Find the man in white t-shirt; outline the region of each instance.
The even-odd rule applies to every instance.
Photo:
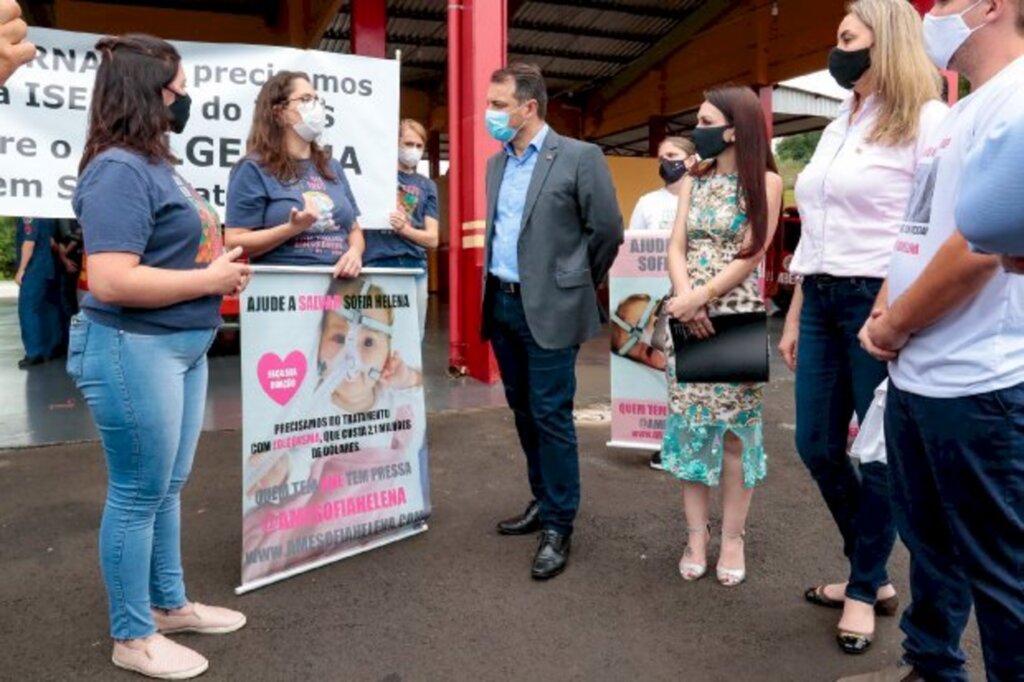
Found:
[[[891,361],[885,425],[895,516],[900,534],[911,555],[912,603],[903,616],[904,658],[898,668],[850,678],[843,682],[934,680],[968,682],[960,640],[974,603],[989,680],[1024,680],[1024,323],[1024,279],[1002,271],[998,257],[973,253],[957,228],[954,216],[966,155],[995,126],[1024,115],[1024,0],[950,0],[936,5],[925,21],[926,48],[936,65],[963,73],[971,81],[973,93],[952,108],[944,124],[930,137],[917,171],[906,216],[894,251],[887,284],[860,338],[871,354]]]

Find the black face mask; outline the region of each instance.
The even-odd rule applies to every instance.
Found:
[[[189,95],[175,93],[175,100],[169,106],[171,130],[176,134],[181,134],[184,130],[189,119],[192,101]]]
[[[710,127],[698,127],[693,130],[693,140],[695,144],[697,152],[702,160],[714,158],[721,154],[730,145],[724,139],[724,132],[733,126],[727,125],[722,126]]]
[[[871,65],[870,54],[870,48],[851,51],[845,51],[834,47],[829,54],[828,70],[839,85],[845,89],[852,89],[858,80],[867,72]]]
[[[687,172],[684,160],[659,159],[659,175],[664,182],[669,185],[673,184],[681,179]]]

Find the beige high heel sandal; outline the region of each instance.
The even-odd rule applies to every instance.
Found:
[[[680,560],[678,568],[681,576],[685,581],[692,582],[698,580],[706,574],[707,570],[707,564],[706,559],[703,565],[685,561],[690,552],[689,543],[688,544]],[[687,528],[687,534],[702,533],[706,533],[709,544],[711,536],[711,527],[708,523],[704,528]]]
[[[719,565],[716,569],[717,578],[719,583],[726,587],[736,587],[746,580],[746,568],[736,569],[726,568]],[[745,530],[735,534],[727,533],[723,531],[722,536],[724,540],[738,540],[742,545],[744,542]]]

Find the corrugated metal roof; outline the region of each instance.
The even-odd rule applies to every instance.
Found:
[[[550,85],[556,89],[598,84],[612,77],[637,58],[700,6],[702,0],[525,0],[510,21],[509,58],[533,62],[545,70]],[[408,81],[438,78],[443,80],[446,58],[446,32],[447,3],[443,0],[388,0],[387,40],[390,55],[400,48],[403,55],[403,78]],[[347,2],[330,26],[319,46],[323,50],[341,52],[350,50],[349,6]]]

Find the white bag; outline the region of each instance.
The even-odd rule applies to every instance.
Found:
[[[884,430],[884,417],[888,382],[888,378],[875,389],[874,397],[856,438],[850,450],[850,457],[859,459],[862,464],[876,462],[887,463]]]

